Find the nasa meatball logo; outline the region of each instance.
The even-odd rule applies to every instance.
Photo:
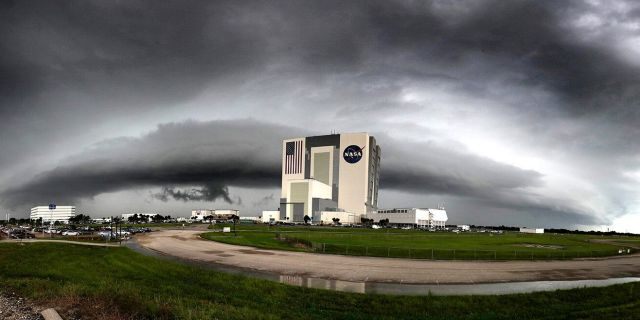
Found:
[[[352,164],[356,163],[361,160],[363,154],[362,150],[363,149],[356,145],[350,145],[344,149],[343,156],[344,160],[347,162]]]

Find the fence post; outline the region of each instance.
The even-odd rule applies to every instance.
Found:
[[[497,260],[497,252],[498,251],[494,250],[494,260]]]
[[[325,243],[322,243],[323,253],[325,253]]]
[[[368,256],[368,246],[365,246],[365,256]]]
[[[409,257],[411,260],[411,248],[409,248]]]
[[[477,250],[474,249],[474,260],[477,260]]]
[[[348,246],[347,244],[346,249],[346,255],[348,255],[349,244]]]
[[[453,260],[456,260],[456,251],[457,250],[453,249]]]
[[[388,247],[388,257],[390,257],[390,247]]]
[[[434,250],[432,247],[431,252],[431,260],[434,260]]]

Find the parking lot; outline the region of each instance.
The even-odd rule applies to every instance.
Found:
[[[68,239],[78,241],[113,241],[128,240],[133,234],[151,232],[151,229],[147,227],[129,227],[117,228],[109,226],[92,226],[70,227],[66,226],[50,227],[34,227],[33,226],[4,226],[0,227],[0,239],[44,239],[42,238]]]

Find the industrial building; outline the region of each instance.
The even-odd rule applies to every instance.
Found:
[[[151,222],[153,217],[154,217],[160,213],[126,213],[121,215],[123,221],[128,221],[129,219],[130,218],[135,216],[136,215],[141,219],[146,217],[147,222]]]
[[[538,234],[542,234],[544,233],[544,229],[542,228],[533,228],[521,227],[519,231],[522,233],[529,233]]]
[[[55,206],[55,209],[49,209],[49,206],[36,206],[36,207],[31,208],[30,220],[37,220],[41,218],[43,223],[56,222],[56,221],[67,224],[69,223],[69,219],[76,216],[76,206]]]
[[[378,189],[381,151],[374,137],[366,133],[348,133],[287,139],[282,142],[282,188],[278,220],[289,222],[304,222],[304,217],[308,216],[312,222],[317,223],[334,215],[340,215],[349,220],[359,222],[361,217],[376,210],[378,202]]]
[[[240,217],[240,211],[235,209],[195,209],[197,210],[192,210],[191,219],[196,220],[203,220],[205,217],[212,216],[214,220],[228,220],[234,215]]]
[[[280,211],[266,210],[261,212],[263,213],[262,214],[261,219],[263,223],[274,223],[280,221]]]
[[[408,226],[426,229],[440,229],[444,228],[448,219],[447,213],[444,208],[433,209],[429,208],[396,208],[392,209],[381,209],[373,213],[367,214],[366,218],[372,219],[375,224],[388,219],[388,225],[401,226]]]

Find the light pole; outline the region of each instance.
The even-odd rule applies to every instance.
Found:
[[[52,204],[49,204],[50,218],[49,230],[50,238],[52,238],[52,234],[53,214],[53,210],[57,209],[56,208],[56,205],[54,203],[50,203]]]

